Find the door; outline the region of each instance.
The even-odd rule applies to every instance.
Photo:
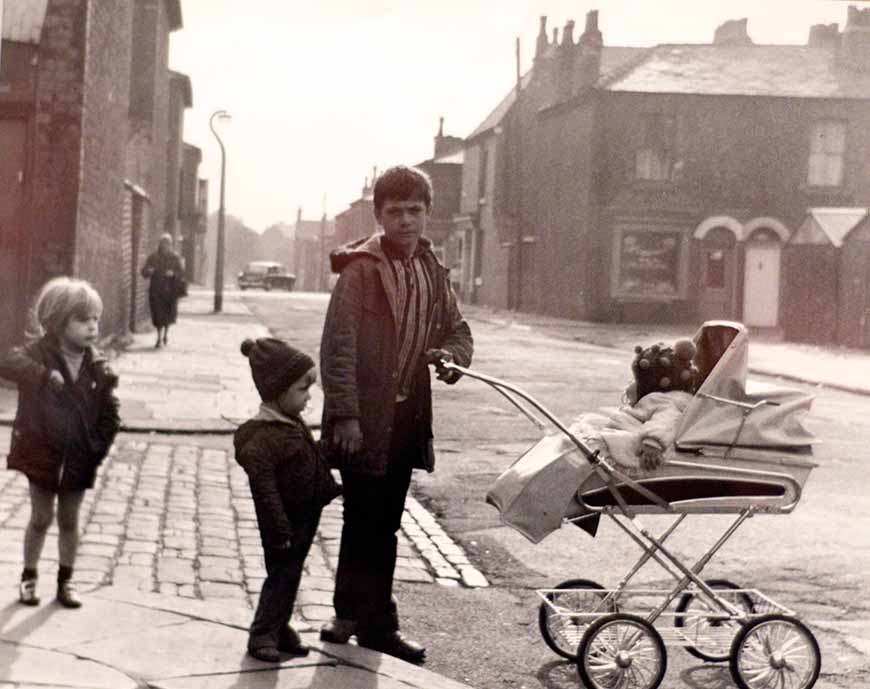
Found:
[[[23,325],[23,301],[25,297],[21,289],[21,279],[24,275],[22,263],[27,259],[24,226],[24,175],[26,163],[26,123],[22,120],[0,119],[0,296],[0,340],[5,346],[19,335]]]
[[[750,327],[776,327],[778,323],[780,281],[781,243],[767,233],[753,238],[745,244],[744,295],[743,323]]]
[[[699,313],[701,320],[724,319],[734,319],[736,261],[735,238],[731,231],[726,228],[713,228],[701,242],[700,249],[700,278]]]

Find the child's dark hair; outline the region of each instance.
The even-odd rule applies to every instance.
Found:
[[[86,281],[67,277],[57,277],[46,283],[39,291],[30,314],[30,321],[26,334],[32,338],[39,338],[46,334],[60,336],[71,318],[86,319],[93,314],[100,316],[103,308],[102,299],[94,287]]]
[[[428,175],[419,169],[406,166],[394,166],[383,172],[375,182],[373,193],[373,200],[375,211],[380,212],[386,200],[390,199],[403,201],[414,200],[420,200],[425,203],[427,210],[431,209],[434,195],[431,181]]]
[[[694,363],[696,348],[692,340],[682,339],[676,341],[673,348],[665,346],[664,343],[657,343],[645,349],[639,345],[634,348],[636,356],[632,364],[632,370],[636,385],[636,396],[637,400],[652,392],[665,392],[677,390],[693,393],[699,376]]]

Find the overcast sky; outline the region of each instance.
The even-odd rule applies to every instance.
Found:
[[[370,170],[400,163],[418,163],[430,157],[439,117],[445,117],[445,133],[465,137],[479,124],[514,84],[516,37],[521,39],[523,72],[530,66],[540,15],[548,16],[550,29],[575,19],[575,39],[582,31],[587,11],[597,8],[605,45],[622,46],[711,42],[715,28],[726,19],[749,18],[749,34],[756,43],[805,43],[811,23],[838,23],[844,28],[848,4],[870,6],[867,2],[824,0],[415,0],[182,0],[184,27],[171,38],[170,67],[191,76],[194,106],[185,113],[185,139],[204,151],[200,176],[210,179],[210,209],[218,208],[220,151],[207,126],[210,113],[220,108],[230,111],[234,119],[219,129],[227,148],[227,209],[259,232],[274,222],[293,222],[301,205],[304,218],[319,218],[324,209],[331,218],[356,199]]]

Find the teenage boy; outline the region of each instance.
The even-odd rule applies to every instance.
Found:
[[[321,345],[321,374],[324,392],[323,433],[339,463],[344,487],[344,519],[334,597],[335,619],[320,632],[323,640],[343,644],[355,633],[360,645],[416,663],[424,661],[425,647],[399,634],[398,613],[392,591],[399,528],[413,468],[433,470],[431,385],[428,364],[443,359],[468,367],[474,350],[471,332],[459,310],[446,268],[437,259],[424,235],[434,196],[429,178],[419,170],[399,165],[384,172],[374,186],[374,215],[383,232],[341,247],[330,254],[332,270],[340,275],[331,295]],[[440,371],[438,378],[451,385],[460,378],[456,371]]]

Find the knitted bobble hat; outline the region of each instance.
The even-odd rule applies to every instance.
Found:
[[[632,370],[636,383],[638,399],[652,392],[666,392],[674,389],[693,393],[699,372],[693,363],[696,350],[694,343],[686,338],[675,342],[673,347],[668,347],[659,342],[645,349],[639,345],[635,347],[636,357],[632,364]]]
[[[275,400],[303,375],[315,366],[313,359],[303,352],[276,338],[260,338],[255,340],[247,339],[243,341],[240,348],[243,355],[248,357],[254,382],[262,401],[267,402]]]

